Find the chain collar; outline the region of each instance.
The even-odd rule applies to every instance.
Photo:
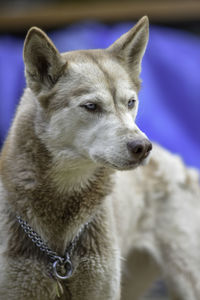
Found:
[[[52,266],[51,265],[51,270],[53,277],[57,280],[65,280],[70,277],[72,276],[74,268],[71,259],[75,246],[84,228],[84,226],[80,229],[78,233],[75,237],[70,243],[65,252],[65,255],[62,257],[58,255],[55,251],[52,251],[42,239],[40,235],[36,233],[30,225],[19,216],[17,216],[17,219],[20,225],[24,231],[31,240],[40,250],[41,251],[46,254],[46,256],[50,259]]]

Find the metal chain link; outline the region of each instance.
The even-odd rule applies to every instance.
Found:
[[[71,276],[73,272],[73,268],[71,260],[71,256],[74,250],[76,244],[84,228],[84,227],[88,225],[88,223],[80,229],[78,233],[68,246],[65,252],[65,256],[63,257],[59,256],[55,251],[52,251],[42,239],[40,235],[36,233],[30,225],[19,216],[17,216],[17,219],[20,225],[24,231],[34,244],[51,259],[52,263],[53,275],[57,279],[65,280]],[[60,274],[59,271],[59,267],[61,270],[61,268],[65,270],[65,274]]]
[[[30,225],[19,216],[17,216],[17,219],[19,223],[23,229],[24,231],[34,244],[52,260],[56,260],[59,256],[56,252],[52,251],[42,239],[39,234],[38,234],[34,231]]]

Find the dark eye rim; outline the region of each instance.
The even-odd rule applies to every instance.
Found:
[[[91,102],[87,102],[89,103],[86,103],[79,106],[85,109],[90,112],[99,112],[100,110],[100,108],[98,104]]]
[[[134,108],[136,103],[136,99],[135,98],[131,98],[128,102],[128,109],[133,109]]]

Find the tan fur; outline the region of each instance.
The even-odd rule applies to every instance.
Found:
[[[147,138],[134,122],[137,113],[141,63],[148,39],[148,20],[145,16],[128,32],[106,50],[97,50],[77,51],[60,54],[48,37],[39,29],[34,27],[29,32],[25,41],[24,52],[27,86],[18,108],[16,115],[1,154],[0,165],[0,300],[53,300],[58,299],[56,295],[56,280],[49,275],[49,260],[30,240],[25,234],[15,218],[18,214],[31,225],[51,249],[63,255],[66,248],[82,227],[83,229],[73,253],[72,260],[74,271],[72,277],[61,282],[64,293],[61,299],[84,300],[137,300],[156,277],[162,273],[168,284],[173,296],[183,300],[194,300],[200,298],[200,288],[198,284],[198,278],[200,262],[198,252],[200,244],[198,223],[200,219],[199,194],[199,186],[196,172],[185,168],[181,160],[155,145],[148,165],[132,170],[147,160],[147,154],[140,157],[126,146],[129,141],[139,141],[147,144]],[[98,108],[96,112],[89,112],[84,106],[89,103],[96,103]],[[130,99],[135,99],[135,106],[130,110],[127,105]]]

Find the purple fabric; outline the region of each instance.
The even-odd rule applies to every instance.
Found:
[[[173,152],[181,154],[187,164],[193,166],[200,168],[200,161],[199,157],[200,149],[200,73],[200,39],[187,33],[171,29],[152,26],[150,30],[150,41],[143,62],[143,67],[141,76],[143,81],[143,87],[140,93],[140,107],[137,122],[142,130],[153,140],[158,142]],[[22,56],[23,41],[12,36],[0,36],[0,143],[1,145],[7,133],[18,102],[25,86]],[[55,43],[60,52],[78,49],[101,48],[107,47],[122,34],[130,29],[133,24],[129,23],[116,24],[112,26],[108,26],[97,23],[84,23],[73,25],[64,29],[51,32],[50,36]]]

